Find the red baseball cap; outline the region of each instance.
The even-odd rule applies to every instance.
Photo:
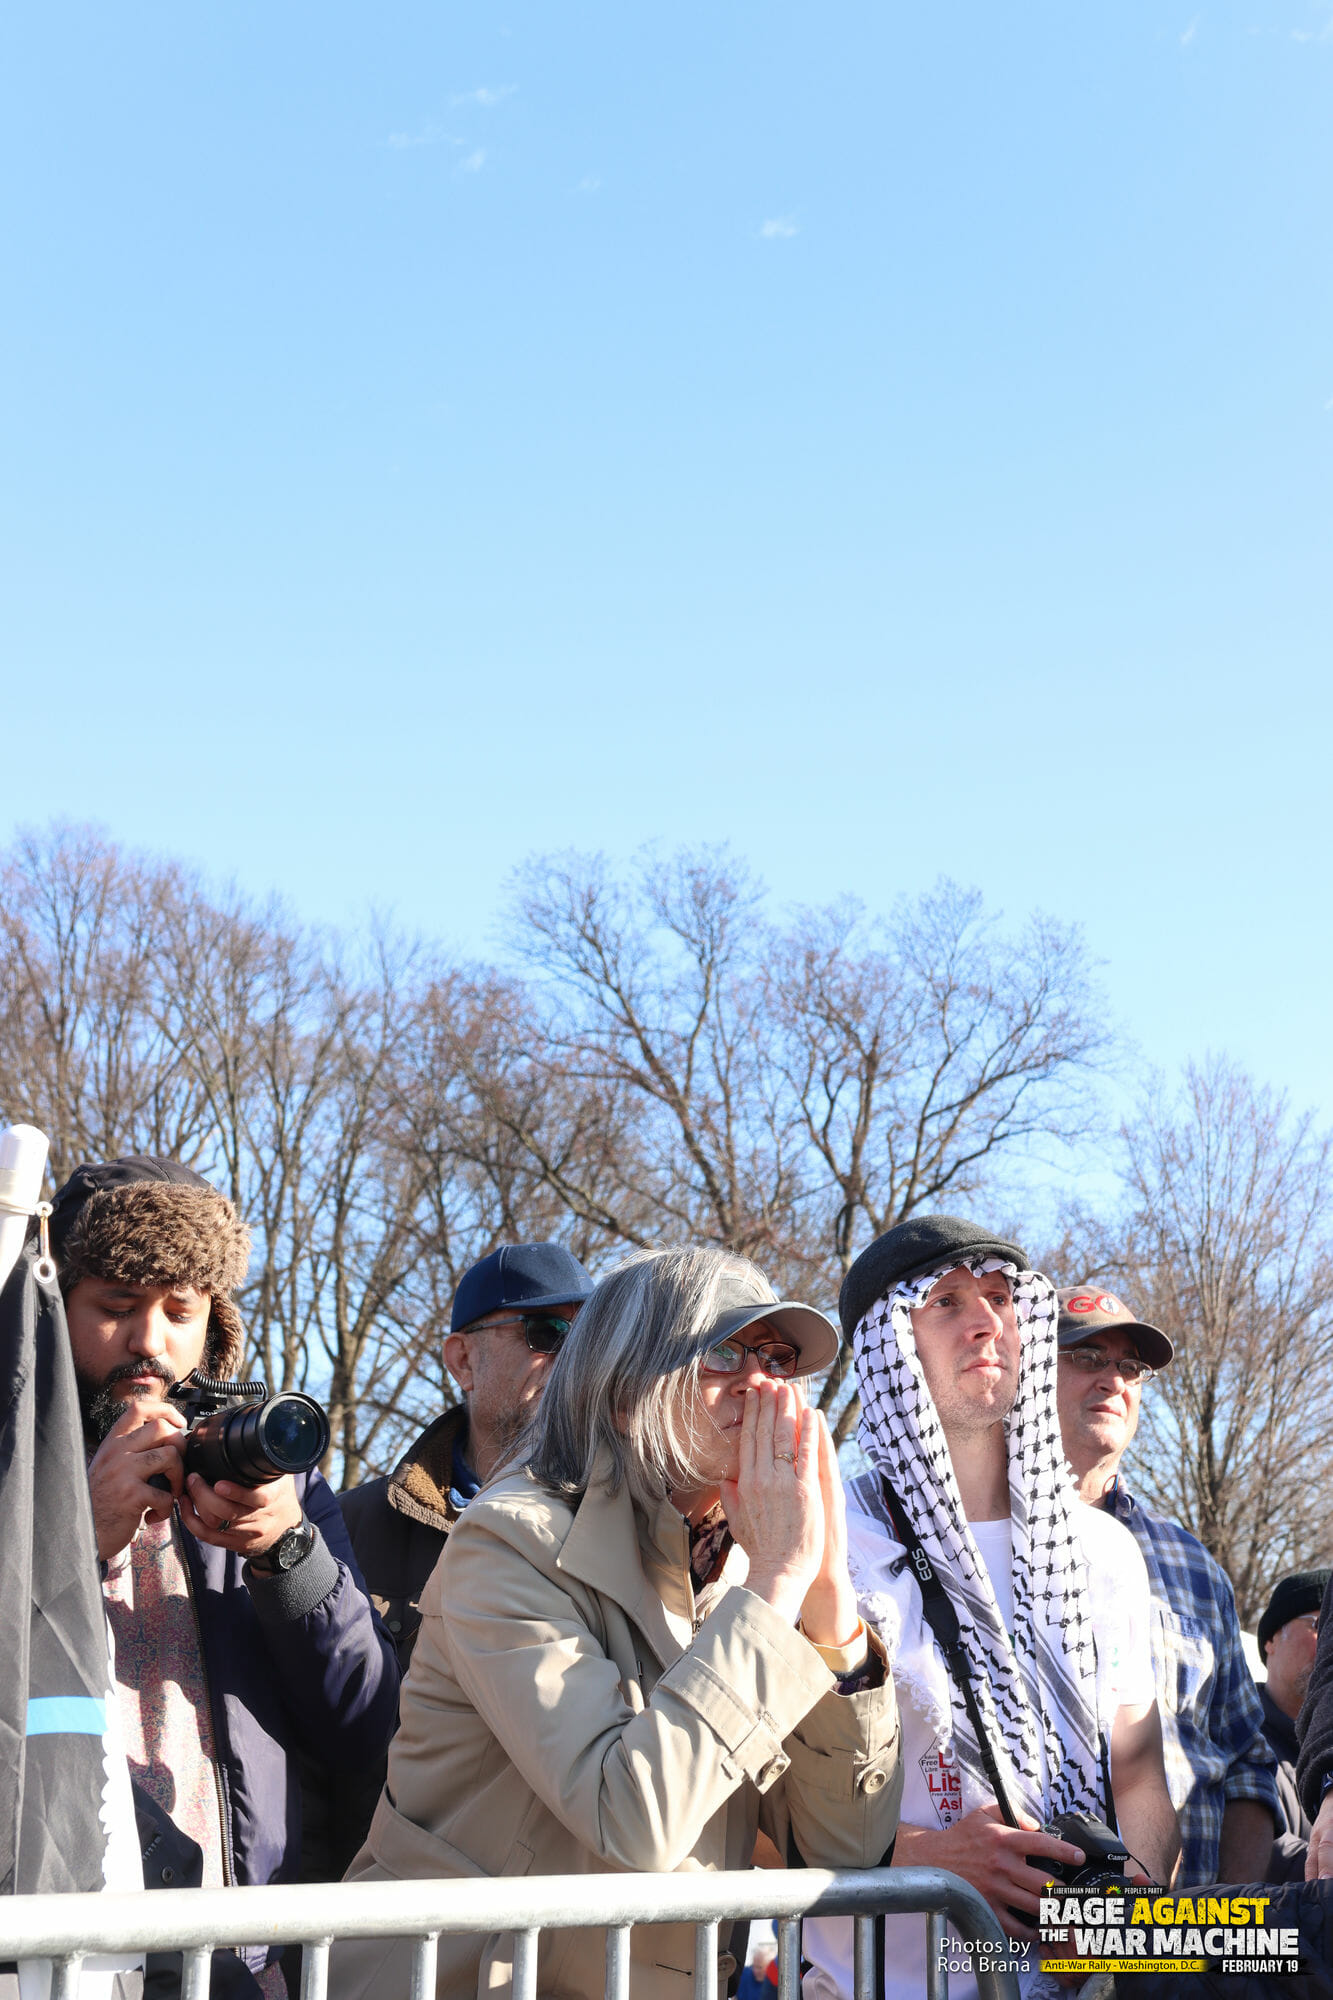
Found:
[[[1104,1331],[1119,1330],[1131,1336],[1142,1360],[1155,1370],[1165,1367],[1174,1359],[1174,1345],[1170,1338],[1158,1328],[1140,1320],[1117,1296],[1093,1283],[1059,1291],[1058,1347],[1064,1349],[1079,1345]]]

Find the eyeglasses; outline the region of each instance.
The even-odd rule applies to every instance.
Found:
[[[754,1357],[764,1374],[776,1379],[790,1379],[797,1374],[800,1363],[800,1352],[796,1347],[784,1342],[768,1342],[758,1346],[747,1345],[734,1338],[728,1338],[715,1344],[704,1353],[701,1366],[704,1372],[717,1375],[734,1375],[744,1370],[747,1355]]]
[[[526,1315],[512,1314],[501,1318],[484,1321],[462,1330],[469,1333],[514,1324],[521,1326],[525,1343],[532,1353],[546,1355],[558,1353],[572,1326],[572,1320],[548,1314],[536,1314]]]
[[[1081,1345],[1061,1351],[1061,1358],[1077,1371],[1089,1375],[1101,1372],[1109,1367],[1117,1373],[1126,1384],[1148,1382],[1157,1371],[1134,1355],[1119,1359],[1114,1358],[1095,1346]]]

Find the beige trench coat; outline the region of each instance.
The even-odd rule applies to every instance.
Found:
[[[421,1600],[423,1622],[403,1694],[401,1728],[391,1747],[386,1788],[348,1880],[746,1868],[760,1826],[785,1855],[789,1830],[809,1866],[876,1865],[895,1835],[902,1784],[893,1685],[841,1697],[820,1655],[795,1629],[744,1587],[745,1554],[733,1547],[724,1574],[696,1607],[689,1578],[687,1526],[667,1502],[648,1523],[623,1491],[613,1497],[595,1485],[577,1505],[552,1496],[520,1471],[489,1486],[461,1515]],[[631,1975],[633,2000],[681,2000],[692,1991],[694,1938],[691,1925],[635,1927]],[[542,1934],[537,1987],[544,2000],[593,2000],[604,1992],[604,1932],[587,1929]],[[332,2000],[406,2000],[411,1947],[378,1940],[335,1945],[331,1969]],[[507,1995],[512,1987],[507,1937],[439,1938],[438,2000]]]

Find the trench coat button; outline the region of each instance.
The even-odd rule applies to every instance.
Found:
[[[396,1635],[400,1633],[402,1629],[402,1620],[395,1617],[387,1620],[387,1628],[389,1632]]]
[[[164,1885],[170,1886],[174,1880],[175,1872],[171,1866],[164,1866],[161,1871],[161,1879]]]
[[[872,1795],[878,1793],[887,1784],[887,1774],[881,1770],[871,1769],[864,1774],[860,1782],[860,1788],[863,1793]]]
[[[772,1783],[789,1768],[790,1760],[785,1753],[777,1752],[758,1773],[758,1781],[761,1786],[766,1786]]]

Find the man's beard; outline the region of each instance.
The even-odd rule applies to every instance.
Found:
[[[98,1383],[80,1374],[76,1378],[86,1440],[92,1446],[100,1445],[127,1408],[138,1397],[124,1398],[116,1393],[118,1383],[148,1374],[162,1382],[164,1394],[178,1379],[166,1363],[156,1358],[121,1365]]]
[[[504,1461],[511,1457],[535,1418],[537,1405],[529,1404],[507,1410],[494,1420],[492,1428],[496,1447]]]

